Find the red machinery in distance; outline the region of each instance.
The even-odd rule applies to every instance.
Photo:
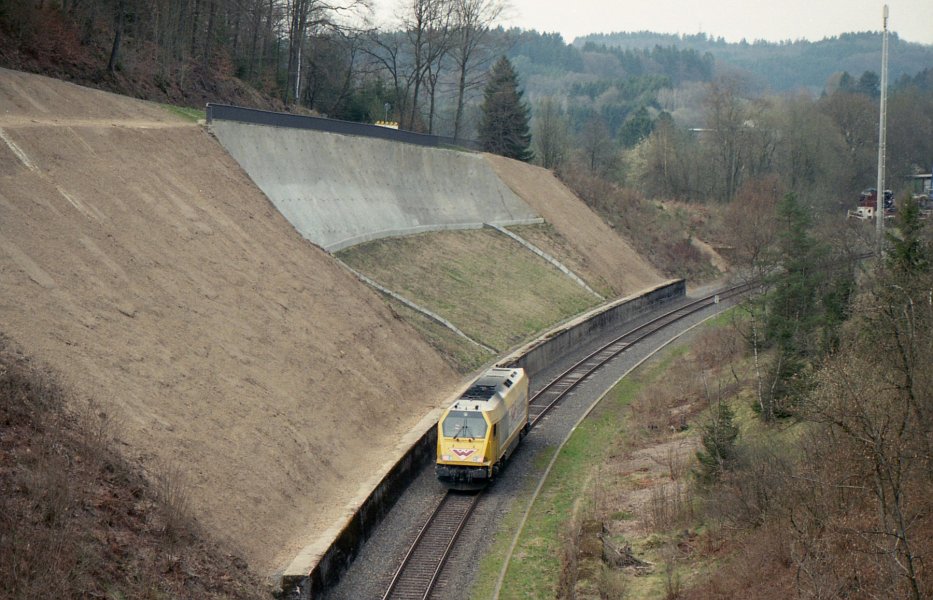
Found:
[[[876,188],[869,188],[861,192],[856,210],[850,210],[846,213],[848,218],[857,218],[863,220],[867,220],[874,219],[877,206],[877,201],[878,197]],[[884,213],[884,219],[893,218],[896,211],[893,192],[890,190],[885,190],[883,199]]]

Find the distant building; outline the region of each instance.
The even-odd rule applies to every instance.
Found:
[[[933,201],[933,173],[927,173],[925,174],[917,174],[912,177],[913,187],[913,194],[915,198],[929,201]]]

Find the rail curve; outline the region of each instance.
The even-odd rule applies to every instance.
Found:
[[[426,600],[430,598],[443,568],[459,536],[482,496],[482,491],[470,494],[448,491],[440,500],[409,549],[383,596],[383,600]],[[666,312],[623,334],[583,358],[546,385],[529,400],[529,418],[532,429],[541,419],[576,387],[607,363],[633,345],[670,325],[723,300],[746,293],[756,286],[753,282],[724,289]]]

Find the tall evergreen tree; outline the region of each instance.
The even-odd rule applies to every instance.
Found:
[[[531,138],[529,130],[529,108],[522,100],[523,93],[518,87],[517,74],[508,59],[503,56],[496,63],[491,70],[489,82],[485,89],[482,107],[482,118],[479,129],[480,141],[484,150],[518,160],[529,161],[535,156],[530,148]]]

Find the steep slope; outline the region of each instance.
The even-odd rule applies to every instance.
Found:
[[[569,267],[577,272],[590,274],[586,278],[591,282],[608,284],[616,295],[624,295],[663,281],[662,276],[651,266],[621,237],[607,225],[548,170],[487,153],[486,158],[501,179],[551,225],[557,233],[573,247],[574,253],[569,253],[542,235],[528,236],[546,251],[562,260],[566,260]]]
[[[0,328],[24,349],[61,372],[65,384],[122,423],[120,439],[124,454],[152,474],[178,470],[197,517],[210,533],[233,544],[258,572],[271,573],[340,517],[362,482],[390,457],[401,436],[446,395],[444,387],[458,376],[371,292],[317,248],[303,240],[208,133],[156,106],[39,77],[0,69]]]

